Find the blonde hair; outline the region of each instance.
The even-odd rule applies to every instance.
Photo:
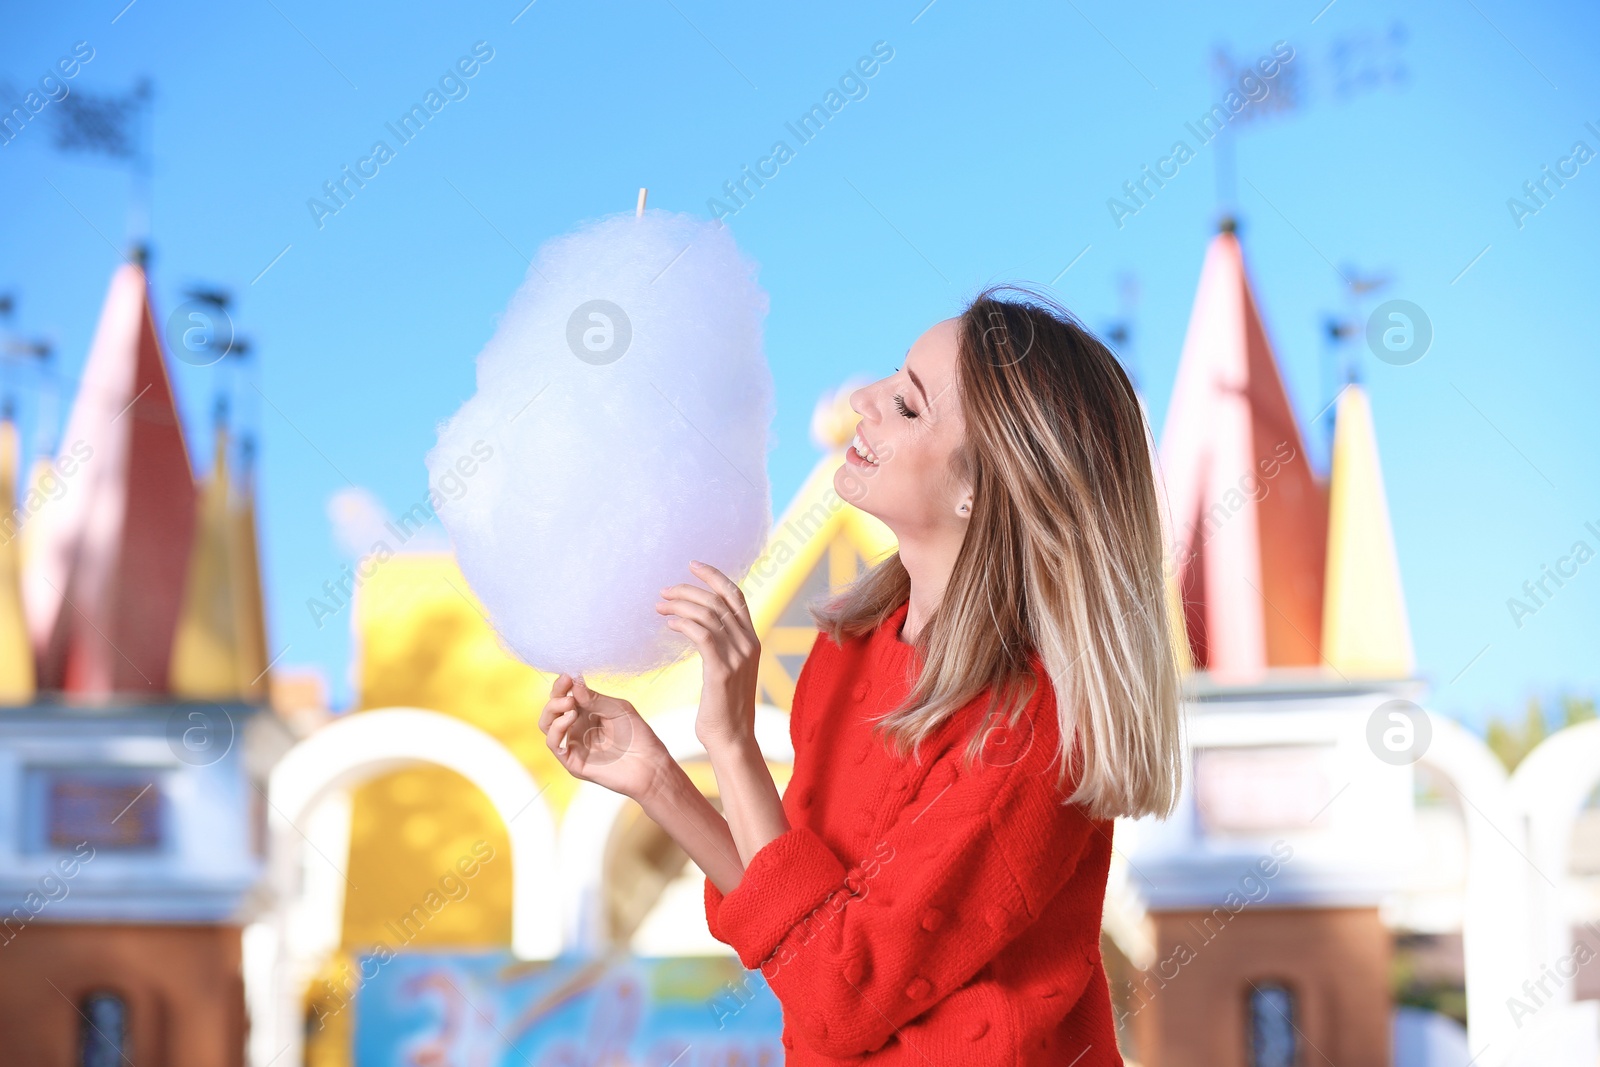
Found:
[[[1132,384],[1115,356],[1067,311],[1047,298],[1010,285],[981,292],[959,317],[956,387],[966,427],[951,472],[973,487],[970,522],[941,601],[914,642],[924,668],[905,700],[876,723],[895,750],[915,749],[958,709],[989,689],[988,710],[966,749],[966,760],[977,758],[998,715],[1014,725],[1037,686],[1030,660],[1036,651],[1054,687],[1060,731],[1060,782],[1077,779],[1070,798],[1095,817],[1169,815],[1179,796],[1181,773],[1180,671],[1166,597],[1162,532],[1149,428]],[[896,552],[811,611],[820,628],[837,642],[874,630],[907,600],[911,581]]]

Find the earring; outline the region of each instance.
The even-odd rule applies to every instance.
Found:
[[[958,509],[960,512],[965,513],[969,511],[969,507],[967,503],[963,503]]]

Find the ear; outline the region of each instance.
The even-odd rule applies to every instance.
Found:
[[[973,512],[973,465],[967,443],[965,441],[952,453],[949,488],[954,499],[954,510],[958,518],[970,518]]]

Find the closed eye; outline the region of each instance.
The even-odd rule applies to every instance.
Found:
[[[910,419],[914,419],[919,417],[919,413],[910,410],[906,406],[902,395],[896,394],[893,399],[895,405],[899,413],[904,417]]]

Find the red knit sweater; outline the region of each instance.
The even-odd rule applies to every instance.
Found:
[[[916,651],[900,639],[906,604],[875,631],[840,644],[820,633],[798,679],[791,718],[795,771],[782,800],[791,829],[753,855],[741,882],[725,897],[707,878],[704,901],[711,934],[735,949],[746,968],[759,969],[783,1006],[785,1059],[791,1067],[865,1063],[914,1067],[981,1064],[997,1067],[1121,1067],[1098,936],[1112,844],[1112,822],[1089,819],[1056,787],[1058,728],[1051,684],[1034,656],[1039,687],[1016,728],[996,727],[986,740],[984,764],[961,768],[964,749],[983,715],[986,693],[950,718],[925,742],[921,760],[897,759],[870,731],[870,721],[907,692],[918,668]]]

